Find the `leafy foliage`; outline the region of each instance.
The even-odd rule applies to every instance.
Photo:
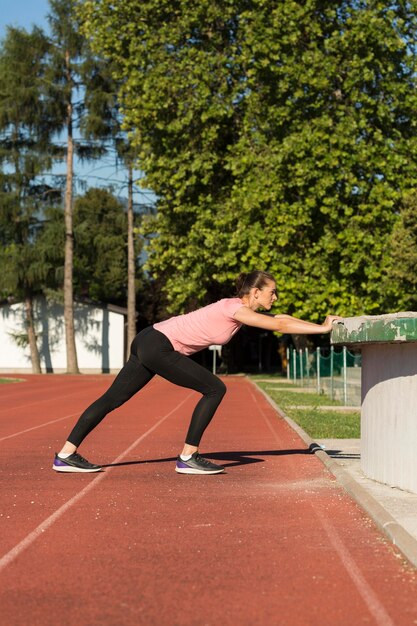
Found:
[[[386,285],[387,305],[390,310],[417,311],[417,195],[415,191],[405,198],[400,210],[399,218],[393,230],[387,251],[386,274]]]
[[[91,188],[87,191],[85,195],[77,198],[74,208],[75,232],[74,283],[74,289],[76,294],[99,301],[124,302],[127,285],[127,254],[126,243],[127,221],[123,205],[111,194],[107,190]]]
[[[131,131],[146,178],[143,183],[154,189],[159,198],[158,213],[145,230],[150,237],[149,264],[152,275],[164,276],[172,308],[178,310],[229,291],[235,274],[245,269],[264,268],[276,274],[282,309],[316,319],[329,310],[347,315],[378,312],[384,300],[382,261],[404,190],[411,189],[416,185],[416,106],[415,75],[416,3],[407,1],[383,2],[312,0],[282,2],[234,0],[85,0],[82,7],[85,32],[93,38],[95,49],[109,58],[122,85],[120,94],[126,125]]]

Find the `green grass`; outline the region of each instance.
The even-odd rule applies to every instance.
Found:
[[[341,403],[335,400],[331,400],[328,396],[321,394],[299,391],[301,388],[290,383],[274,385],[276,383],[259,382],[253,377],[258,386],[265,391],[278,406],[283,410],[286,415],[292,419],[312,438],[360,438],[360,410],[350,411],[323,409],[322,406],[341,406]],[[309,408],[295,408],[299,406]]]
[[[2,378],[0,378],[0,384],[4,384],[11,383],[19,382],[22,380],[20,379]]]
[[[341,406],[340,402],[331,399],[327,396],[323,394],[319,395],[315,393],[298,391],[292,391],[288,389],[271,387],[271,385],[263,383],[257,383],[259,387],[260,387],[278,403],[275,396],[279,397],[279,404],[282,408],[290,406],[310,406],[314,407],[319,406]]]
[[[286,410],[285,413],[290,417],[312,438],[331,439],[347,439],[360,437],[360,412],[349,412],[325,410],[321,410],[316,407],[309,409],[294,409]]]

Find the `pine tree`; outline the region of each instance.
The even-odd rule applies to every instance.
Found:
[[[52,190],[39,183],[39,174],[51,167],[50,141],[54,128],[44,123],[47,117],[45,101],[41,97],[46,68],[46,59],[48,43],[42,31],[36,28],[30,33],[18,28],[9,28],[0,50],[0,81],[1,89],[0,110],[0,234],[1,241],[0,254],[0,294],[25,301],[26,327],[22,336],[29,343],[33,373],[41,372],[33,308],[33,298],[42,291],[53,273],[53,268],[41,252],[38,245],[40,235],[44,227],[43,208],[57,197]]]
[[[91,53],[87,40],[80,31],[76,0],[50,0],[51,12],[49,18],[51,32],[49,66],[45,96],[49,102],[54,103],[54,122],[65,137],[66,179],[64,201],[65,232],[64,295],[64,312],[67,358],[67,373],[79,373],[74,332],[74,289],[73,285],[74,245],[73,199],[74,189],[74,158],[76,154],[82,159],[98,158],[106,152],[105,139],[112,135],[115,122],[115,95],[111,90],[111,80],[104,62]]]

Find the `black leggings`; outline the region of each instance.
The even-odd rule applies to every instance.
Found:
[[[132,342],[130,358],[121,370],[108,390],[84,411],[69,436],[67,440],[78,447],[83,440],[104,418],[111,411],[122,405],[143,387],[157,374],[177,385],[195,390],[204,395],[195,407],[186,439],[186,443],[197,447],[204,432],[211,420],[226,391],[226,387],[222,381],[206,369],[187,357],[174,350],[172,344],[164,334],[156,330],[151,326],[140,332]]]

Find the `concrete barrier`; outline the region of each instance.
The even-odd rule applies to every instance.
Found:
[[[365,475],[380,482],[405,490],[417,493],[417,312],[402,312],[394,314],[345,318],[335,324],[331,334],[331,344],[336,345],[344,345],[354,347],[362,351],[361,398],[361,468]]]

